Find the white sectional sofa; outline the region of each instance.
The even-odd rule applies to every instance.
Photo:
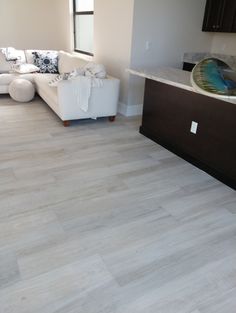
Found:
[[[89,100],[88,110],[86,111],[82,110],[78,104],[78,101],[75,90],[78,86],[71,80],[65,80],[59,81],[56,87],[49,86],[49,82],[53,80],[58,74],[47,74],[41,73],[23,74],[9,73],[0,73],[0,94],[4,94],[8,93],[9,86],[12,81],[17,78],[23,78],[31,81],[35,86],[37,92],[40,96],[59,117],[63,122],[64,126],[68,126],[71,120],[76,120],[80,119],[104,117],[108,117],[113,120],[117,113],[117,108],[118,102],[120,81],[117,79],[110,76],[102,80],[101,86],[92,86],[91,93]],[[84,66],[89,62],[75,55],[60,51],[58,57],[58,68],[59,74],[68,73],[76,69]],[[22,51],[17,50],[21,56],[21,62],[33,63],[33,57],[32,52],[36,50],[28,50]]]

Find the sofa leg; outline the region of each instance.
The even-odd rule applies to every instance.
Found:
[[[110,122],[114,122],[116,117],[117,116],[109,116],[109,120]]]
[[[70,125],[70,121],[63,121],[63,126],[65,127],[69,127]]]

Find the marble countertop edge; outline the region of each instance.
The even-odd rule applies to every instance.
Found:
[[[142,78],[149,79],[170,85],[176,87],[184,89],[189,91],[220,100],[231,103],[236,104],[236,99],[232,98],[219,98],[219,96],[212,94],[205,94],[203,91],[202,93],[194,89],[194,88],[191,83],[191,73],[183,70],[174,68],[166,67],[158,67],[152,70],[138,69],[126,69],[126,73],[127,72],[133,75],[138,76]]]
[[[126,71],[131,74],[134,75],[144,78],[145,78],[164,83],[177,87],[191,91],[195,91],[190,82],[190,73],[179,69],[170,68],[166,67],[160,67],[153,71],[137,69],[127,69]]]

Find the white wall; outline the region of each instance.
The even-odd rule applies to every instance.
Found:
[[[181,67],[183,52],[208,51],[236,55],[236,34],[214,34],[202,32],[201,30],[206,0],[94,0],[95,4],[94,27],[94,49],[95,61],[104,63],[109,73],[121,79],[121,90],[120,101],[127,106],[124,110],[136,111],[135,105],[141,105],[143,98],[144,80],[136,78],[126,73],[125,69],[131,67],[150,67],[162,65]],[[0,0],[0,47],[7,46],[13,46],[17,48],[54,49],[72,50],[73,42],[71,0]],[[146,40],[150,42],[150,50],[145,49]]]
[[[70,35],[70,23],[69,0],[0,0],[0,47],[9,46],[25,49],[29,48],[42,49],[59,49],[70,50],[71,44]]]
[[[144,0],[135,0],[134,15],[133,34],[131,60],[131,68],[142,67],[149,68],[160,65],[177,67],[181,68],[182,64],[182,59],[184,52],[199,51],[211,51],[212,35],[201,31],[205,5],[205,0]],[[144,80],[133,77],[131,77],[130,86],[130,90],[128,100],[128,105],[137,105],[143,103]],[[150,49],[146,51],[145,47],[146,41],[150,41]]]
[[[130,66],[131,45],[132,37],[133,7],[134,7],[134,0],[95,0],[95,5],[94,12],[95,10],[94,23],[94,53],[95,61],[103,63],[106,67],[108,73],[121,79],[121,94],[120,98],[121,102],[127,102],[128,89],[129,85],[128,82],[129,76],[124,70]]]
[[[232,55],[236,55],[236,35],[235,33],[229,34],[231,33],[215,33],[213,37],[212,46],[211,51],[214,53],[218,53]]]

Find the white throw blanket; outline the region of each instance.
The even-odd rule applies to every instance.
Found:
[[[105,68],[103,64],[97,64],[93,62],[89,62],[84,68],[85,73],[83,74],[86,76],[99,79],[99,78],[102,79],[106,78],[106,72]]]
[[[73,85],[72,90],[74,91],[74,95],[77,100],[77,104],[79,105],[80,109],[86,112],[88,111],[89,103],[89,99],[91,95],[91,87],[92,89],[91,79],[90,77],[82,76],[78,76],[71,80],[72,87]]]
[[[103,85],[103,81],[106,77],[106,71],[104,65],[91,62],[89,62],[86,66],[76,69],[70,73],[66,73],[59,75],[51,81],[49,82],[49,86],[56,87],[60,81],[65,80],[70,80],[72,85],[72,89],[78,105],[83,112],[87,112],[89,108],[89,100],[92,92],[92,88],[97,87],[101,88]]]
[[[103,80],[106,76],[106,72],[104,66],[101,64],[96,64],[92,62],[90,62],[82,69],[78,69],[71,73],[71,77],[70,78],[74,85],[73,88],[74,89],[76,94],[75,95],[78,104],[81,110],[85,112],[87,112],[89,108],[89,99],[91,95],[92,88],[97,87],[102,87],[103,85]]]

